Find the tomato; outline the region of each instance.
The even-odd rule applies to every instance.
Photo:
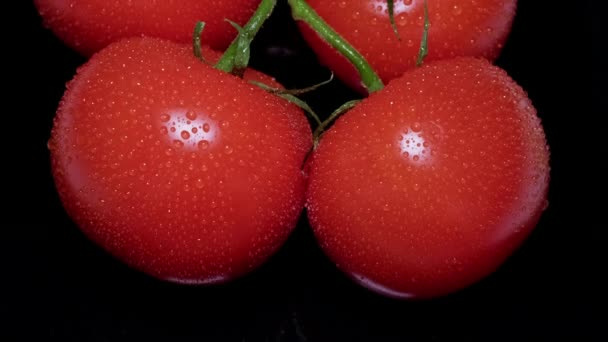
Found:
[[[383,0],[309,0],[308,2],[324,20],[357,49],[368,61],[385,83],[399,76],[409,69],[415,66],[423,30],[424,17],[423,0],[394,0],[394,14],[396,26],[401,40],[396,37],[389,20],[387,2]],[[515,14],[516,0],[452,0],[434,1],[428,0],[430,26],[428,43],[429,53],[424,61],[430,61],[460,56],[477,56],[493,60],[498,56],[507,38]],[[320,61],[334,71],[336,75],[351,87],[365,93],[361,86],[358,74],[352,65],[341,55],[318,37],[312,29],[300,22],[299,25],[304,37],[316,53]]]
[[[281,245],[295,225],[304,204],[305,180],[300,167],[313,142],[307,120],[299,108],[236,77],[219,71],[195,58],[189,46],[151,38],[132,38],[112,44],[91,58],[69,84],[57,114],[49,143],[53,174],[58,192],[68,214],[89,238],[132,267],[162,279],[184,283],[202,284],[227,281],[257,267]],[[275,86],[268,76],[249,70],[245,76]],[[214,60],[218,57],[206,50],[207,59]]]
[[[431,63],[404,74],[342,116],[322,138],[309,164],[309,183],[307,195],[308,218],[320,245],[337,266],[362,285],[385,295],[403,298],[428,298],[447,294],[466,287],[493,272],[524,240],[536,225],[545,207],[549,178],[549,154],[540,120],[525,93],[505,72],[482,59],[463,57]]]
[[[220,50],[225,49],[238,32],[228,23],[223,20],[228,19],[243,25],[253,13],[260,1],[255,0],[208,1],[190,0],[167,0],[159,1],[137,0],[129,1],[107,0],[33,0],[46,25],[61,39],[72,48],[87,56],[101,49],[110,43],[123,38],[143,35],[168,39],[178,42],[189,43],[192,39],[193,29],[197,21],[203,21],[207,24],[202,35],[202,41],[213,48]]]

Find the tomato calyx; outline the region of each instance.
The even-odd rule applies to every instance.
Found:
[[[250,45],[263,24],[271,15],[276,5],[277,0],[263,0],[253,15],[243,28],[235,22],[228,19],[223,19],[234,27],[239,33],[221,57],[214,67],[219,70],[229,73],[242,78],[245,71],[248,65],[250,56]],[[201,38],[200,37],[205,26],[204,22],[200,21],[195,24],[193,36],[193,52],[196,57],[203,62],[207,63],[202,55]]]
[[[229,19],[224,20],[232,25],[238,32],[237,36],[226,50],[214,67],[219,70],[233,75],[242,78],[248,66],[250,58],[250,47],[253,40],[265,21],[270,17],[276,5],[277,0],[262,0],[258,8],[245,26],[242,27]],[[285,89],[275,88],[263,83],[255,81],[248,82],[270,93],[280,97],[301,108],[314,120],[317,125],[321,125],[321,121],[318,116],[308,104],[295,96],[314,90],[332,81],[334,76],[332,73],[329,79],[308,87],[300,89]],[[205,26],[204,22],[198,21],[195,26],[193,36],[193,53],[203,63],[210,64],[202,57],[202,44],[200,36]]]
[[[239,35],[231,43],[215,66],[216,69],[242,77],[242,73],[246,68],[249,61],[250,43],[259,31],[263,24],[271,15],[276,5],[277,0],[262,0],[260,4],[245,26],[241,28],[236,23],[226,20],[230,23],[239,31]]]

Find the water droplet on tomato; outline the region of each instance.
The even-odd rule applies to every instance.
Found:
[[[461,14],[462,14],[462,9],[459,5],[455,5],[452,7],[452,11],[453,15],[458,16]]]
[[[161,114],[160,116],[160,120],[163,122],[168,122],[170,119],[170,115],[166,114]]]
[[[206,140],[202,140],[198,143],[198,147],[202,150],[205,150],[209,148],[209,142]]]
[[[184,131],[181,132],[181,135],[182,139],[186,140],[190,138],[190,133],[184,130]]]
[[[202,127],[203,131],[206,133],[208,133],[210,130],[210,125],[208,123],[204,123]]]
[[[188,118],[190,120],[196,120],[197,116],[196,112],[192,111],[187,111],[186,114],[186,118]]]

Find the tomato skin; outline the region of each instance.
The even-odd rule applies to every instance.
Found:
[[[422,0],[394,0],[395,20],[401,40],[397,39],[390,24],[387,7],[385,0],[309,0],[308,2],[326,22],[348,41],[364,56],[385,83],[399,76],[415,66],[423,30],[424,13]],[[516,0],[445,0],[441,1],[428,1],[430,23],[427,62],[459,56],[475,56],[493,60],[497,58],[505,42],[510,31],[516,8]],[[366,93],[360,82],[358,74],[349,62],[325,42],[305,24],[298,22],[303,36],[316,53],[321,63],[327,66],[350,87],[362,93]]]
[[[49,143],[53,174],[58,192],[68,214],[89,238],[132,267],[159,278],[176,282],[198,284],[223,282],[239,276],[257,267],[281,245],[295,225],[304,204],[305,180],[300,168],[312,142],[311,133],[305,116],[299,108],[235,77],[217,70],[197,60],[188,46],[151,38],[135,38],[114,43],[91,58],[69,84],[57,114]],[[274,85],[268,76],[249,70],[245,77]],[[206,59],[215,60],[218,55],[205,51]]]
[[[523,90],[502,70],[481,59],[463,57],[428,64],[396,78],[383,90],[372,94],[349,112],[343,115],[323,137],[310,162],[307,201],[308,217],[320,245],[339,268],[363,285],[384,295],[401,298],[429,298],[444,295],[466,287],[493,272],[522,242],[536,225],[545,207],[549,178],[549,153],[543,130],[534,108]]]
[[[260,0],[203,1],[195,0],[166,0],[160,1],[138,0],[128,1],[110,0],[33,0],[46,25],[62,40],[69,46],[84,55],[89,56],[111,43],[122,38],[141,36],[148,36],[162,38],[184,43],[191,43],[195,23],[202,20],[207,24],[201,37],[204,43],[218,50],[224,50],[236,35],[236,30],[223,19],[229,19],[243,26],[258,6]]]

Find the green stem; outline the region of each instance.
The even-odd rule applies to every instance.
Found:
[[[337,109],[324,121],[318,125],[313,134],[314,149],[317,146],[320,140],[321,136],[325,131],[328,126],[340,116],[352,108],[362,100],[352,100],[347,102],[342,105]]]
[[[399,41],[401,40],[395,21],[394,14],[394,0],[387,0],[388,13],[391,26],[396,36]]]
[[[194,54],[200,61],[205,62],[204,58],[202,54],[201,39],[201,35],[203,30],[205,26],[205,22],[198,21],[195,26],[194,32],[193,35],[193,49]]]
[[[420,46],[419,53],[416,63],[417,67],[421,66],[425,57],[428,55],[428,35],[430,27],[430,23],[428,9],[427,0],[424,0],[424,20],[423,33]]]
[[[254,37],[268,18],[272,13],[276,4],[277,0],[262,0],[256,11],[243,28],[244,32],[250,37]],[[215,66],[216,69],[226,72],[231,73],[235,65],[234,61],[236,56],[239,43],[239,37],[236,37]]]
[[[292,10],[292,15],[295,20],[301,20],[311,27],[321,38],[338,51],[353,64],[359,73],[363,85],[367,90],[369,94],[384,88],[382,81],[362,55],[334,30],[307,4],[305,0],[288,0]]]

